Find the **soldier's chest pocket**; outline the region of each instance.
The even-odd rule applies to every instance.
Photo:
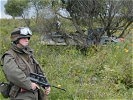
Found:
[[[17,62],[18,67],[23,71],[26,71],[27,70],[27,66],[23,61],[19,60]]]
[[[19,63],[19,67],[22,71],[26,71],[27,69],[27,65],[24,63]]]
[[[20,65],[19,63],[19,67],[27,76],[29,72],[29,69],[25,63],[21,63]]]

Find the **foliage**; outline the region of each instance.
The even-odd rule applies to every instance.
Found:
[[[111,43],[105,46],[98,46],[96,51],[92,48],[89,49],[86,56],[82,55],[80,51],[76,50],[76,48],[75,47],[67,46],[60,46],[62,47],[56,46],[48,46],[40,44],[40,37],[38,33],[33,32],[33,36],[30,43],[32,48],[34,49],[35,56],[42,66],[44,71],[47,76],[50,83],[57,86],[65,88],[68,92],[64,92],[57,89],[52,88],[51,94],[48,96],[50,100],[102,100],[131,100],[132,98],[132,94],[133,88],[132,79],[133,75],[132,70],[133,66],[132,65],[132,58],[133,54],[132,47],[133,46],[132,41],[132,34],[130,34],[125,38],[125,42],[122,43],[112,44]],[[11,21],[10,24],[4,24],[10,21],[3,20],[1,25],[1,29],[2,29],[0,38],[0,43],[1,48],[0,55],[1,55],[9,48],[10,44],[10,37],[9,33],[15,27],[11,27],[12,23]],[[1,71],[0,81],[4,80],[4,76],[3,75]],[[3,100],[3,99],[0,95],[0,99]],[[17,22],[12,22],[18,24]]]
[[[53,19],[54,16],[58,20],[65,25],[66,24],[65,22],[67,21],[62,20],[62,18],[65,19],[70,20],[71,25],[77,31],[82,34],[81,38],[85,37],[84,36],[84,30],[99,28],[103,27],[105,30],[105,34],[107,33],[108,36],[111,36],[117,32],[120,31],[119,37],[121,37],[125,36],[126,32],[127,29],[132,25],[133,19],[132,15],[133,13],[132,11],[133,7],[133,1],[131,0],[126,0],[128,1],[122,0],[9,0],[5,6],[6,10],[6,12],[14,17],[23,15],[22,16],[26,24],[26,26],[31,27],[30,23],[31,24],[33,20],[29,18],[30,14],[35,14],[31,17],[35,20],[34,21],[36,27],[34,28],[39,28],[39,30],[42,30],[37,32],[43,33],[41,32],[45,33],[50,32],[46,29],[48,28],[49,30],[50,28],[55,25],[52,24],[56,22],[51,23],[51,21],[48,21]],[[66,17],[65,17],[59,13],[61,10],[62,9],[66,10],[68,11],[70,16]],[[50,15],[52,18],[46,18],[46,15]],[[63,26],[62,29],[64,32],[66,27]],[[47,26],[44,30],[44,25],[45,27],[47,24]],[[26,17],[26,13],[27,15],[29,17]],[[65,12],[62,11],[64,14]],[[32,9],[34,10],[29,10]],[[83,42],[84,44],[84,39]]]
[[[102,0],[99,2],[97,1],[99,0],[68,0],[66,8],[69,13],[70,13],[71,17],[75,17],[77,20],[77,21],[81,19],[87,18],[88,20],[89,17],[93,17],[98,16],[99,12],[101,12],[101,7],[102,9],[101,4]]]
[[[26,0],[8,0],[7,4],[5,6],[6,13],[12,16],[13,17],[15,17],[22,16],[22,15],[24,11],[24,8],[25,10],[28,6],[28,1]]]
[[[96,27],[95,25],[96,22],[99,26],[97,26],[99,29],[99,27],[103,27],[105,30],[108,36],[110,36],[114,34],[117,31],[121,29],[123,29],[123,30],[120,35],[121,38],[125,33],[125,31],[132,23],[132,18],[133,20],[132,14],[133,14],[132,10],[132,6],[133,2],[132,0],[124,1],[126,0],[61,0],[64,5],[65,3],[65,6],[66,10],[70,13],[71,19],[74,24],[74,25],[79,32],[82,33],[84,33],[80,30],[84,29],[81,27],[87,27],[88,29],[92,29]]]
[[[103,5],[103,9],[102,13],[99,14],[100,20],[100,22],[105,29],[105,32],[106,30],[108,36],[110,36],[119,30],[123,30],[122,31],[120,36],[123,36],[125,32],[124,31],[131,25],[133,21],[128,19],[133,19],[132,14],[131,16],[132,12],[132,6],[131,6],[133,3],[133,1],[129,0],[128,1],[122,0],[105,0],[104,4],[103,2],[104,7]]]

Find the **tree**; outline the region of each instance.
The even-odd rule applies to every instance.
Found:
[[[90,29],[94,28],[94,23],[95,19],[99,14],[102,10],[100,9],[102,9],[102,5],[101,5],[103,1],[104,0],[61,0],[66,9],[69,13],[71,18],[70,20],[74,23],[73,24],[78,32],[79,34],[80,32],[80,39],[79,41],[83,47],[86,47],[87,46],[86,35],[85,35],[83,30],[86,29],[84,28]]]
[[[122,15],[125,19],[125,25],[123,30],[119,36],[119,37],[123,37],[123,35],[124,35],[127,28],[131,25],[132,25],[133,21],[133,1],[129,1],[131,0],[127,1],[123,0],[123,4],[124,6],[122,10],[123,14],[122,12],[123,15]]]
[[[83,27],[87,27],[88,29],[92,29],[102,27],[105,29],[105,34],[106,32],[108,36],[111,36],[118,31],[121,30],[121,33],[119,37],[123,36],[125,34],[125,30],[131,25],[132,25],[133,19],[133,1],[131,0],[61,0],[62,2],[65,6],[68,12],[70,13],[71,19],[74,25],[78,31],[79,32],[83,34],[83,32],[81,31]]]
[[[48,5],[50,1],[48,0],[29,0],[31,4],[32,9],[36,10],[35,11],[35,23],[37,23],[39,18],[40,13],[41,15],[41,10],[44,10],[47,5]]]
[[[6,13],[10,15],[14,18],[17,17],[22,16],[22,15],[24,11],[28,6],[28,1],[26,0],[8,0],[7,3],[6,5],[5,3],[5,9]]]
[[[97,0],[67,0],[68,1],[64,4],[66,4],[66,10],[69,12],[73,22],[77,30],[82,33],[81,29],[82,30],[80,27],[81,26],[81,25],[86,26],[90,28],[94,27],[93,26],[93,21],[94,17],[98,16],[98,15],[101,10],[101,2],[102,0],[101,1]],[[62,1],[66,1],[66,0],[62,0]],[[79,24],[80,26],[78,26]]]
[[[126,29],[132,24],[133,20],[133,9],[132,4],[133,6],[133,1],[131,0],[126,1],[124,0],[104,0],[106,1],[102,4],[104,5],[103,8],[103,12],[99,14],[100,18],[100,22],[102,26],[104,26],[106,32],[108,36],[110,36],[117,32],[118,30],[122,30],[122,32],[119,37],[123,36]]]

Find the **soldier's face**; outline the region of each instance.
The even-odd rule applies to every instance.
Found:
[[[28,46],[29,44],[29,39],[27,38],[22,38],[19,40],[19,44],[23,45],[24,46]]]

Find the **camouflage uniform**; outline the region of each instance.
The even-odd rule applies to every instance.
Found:
[[[31,72],[36,73],[43,74],[41,68],[38,63],[33,56],[32,50],[28,47],[24,47],[22,46],[18,48],[16,45],[16,44],[13,43],[10,49],[2,56],[3,70],[5,74],[8,81],[11,82],[12,86],[10,92],[10,99],[13,100],[41,100],[39,94],[39,90],[37,91],[33,91],[31,86],[31,82],[29,78],[28,80],[28,77]],[[44,97],[44,95],[40,95],[43,97]],[[27,63],[24,62],[27,61]],[[28,66],[27,64],[28,62]],[[42,100],[44,100],[43,98]],[[22,90],[24,91],[21,91]]]

